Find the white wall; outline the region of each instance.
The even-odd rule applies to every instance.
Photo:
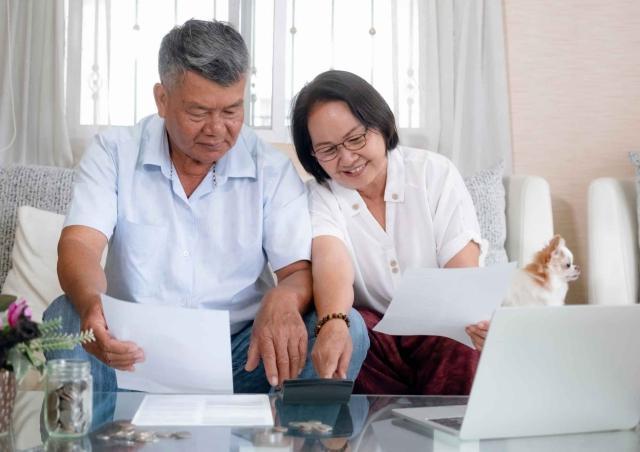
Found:
[[[568,301],[572,303],[586,302],[587,252],[586,196],[589,182],[599,176],[632,177],[633,171],[627,157],[629,150],[640,150],[640,0],[620,0],[609,2],[598,0],[504,0],[512,126],[514,174],[538,174],[550,182],[556,231],[565,237],[583,271],[582,279],[571,285]]]

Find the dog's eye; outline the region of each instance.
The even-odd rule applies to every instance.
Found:
[[[569,264],[568,262],[566,265],[567,268],[570,268],[571,266],[570,262]]]

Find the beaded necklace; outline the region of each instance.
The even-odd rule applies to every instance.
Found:
[[[211,169],[212,179],[212,186],[214,189],[217,185],[216,170],[216,163],[218,162],[214,162]],[[170,179],[173,183],[174,168],[174,165],[172,160],[171,159],[170,174]],[[177,168],[175,171],[177,172]]]

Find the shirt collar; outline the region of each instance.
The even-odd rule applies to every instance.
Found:
[[[404,202],[405,190],[405,167],[401,148],[398,147],[387,153],[388,162],[387,167],[387,178],[384,198],[385,202],[396,202],[394,203]]]
[[[405,168],[401,149],[399,147],[387,153],[387,178],[384,197],[385,202],[390,202],[397,203],[404,202],[405,192]],[[367,208],[365,203],[357,190],[351,189],[343,186],[329,178],[328,182],[332,191],[340,201],[345,212],[348,212],[351,216],[355,216]]]
[[[142,134],[140,147],[141,151],[139,161],[142,166],[158,166],[165,177],[170,178],[171,170],[171,164],[169,154],[169,146],[167,134],[164,125],[164,120],[156,114],[145,118],[140,126],[142,129]]]
[[[244,124],[234,146],[218,161],[216,166],[217,182],[221,185],[225,183],[229,178],[250,178],[255,179],[257,175],[256,157],[255,153],[257,137],[253,131]]]
[[[222,185],[230,178],[239,178],[246,177],[255,179],[257,175],[255,156],[251,150],[255,148],[257,137],[247,126],[243,125],[237,140],[233,147],[217,162],[216,169],[217,184]],[[169,146],[167,134],[164,124],[164,120],[157,115],[152,115],[144,120],[146,124],[142,126],[142,134],[140,163],[144,166],[158,166],[165,177],[170,178],[171,170],[171,163],[169,155]]]
[[[335,194],[344,212],[348,212],[352,217],[358,214],[367,208],[364,201],[357,190],[345,187],[329,178],[328,182],[332,192]]]

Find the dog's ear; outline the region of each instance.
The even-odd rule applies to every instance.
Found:
[[[560,254],[560,250],[565,246],[565,240],[558,234],[556,234],[549,243],[548,248],[552,250],[552,255],[556,256]]]

